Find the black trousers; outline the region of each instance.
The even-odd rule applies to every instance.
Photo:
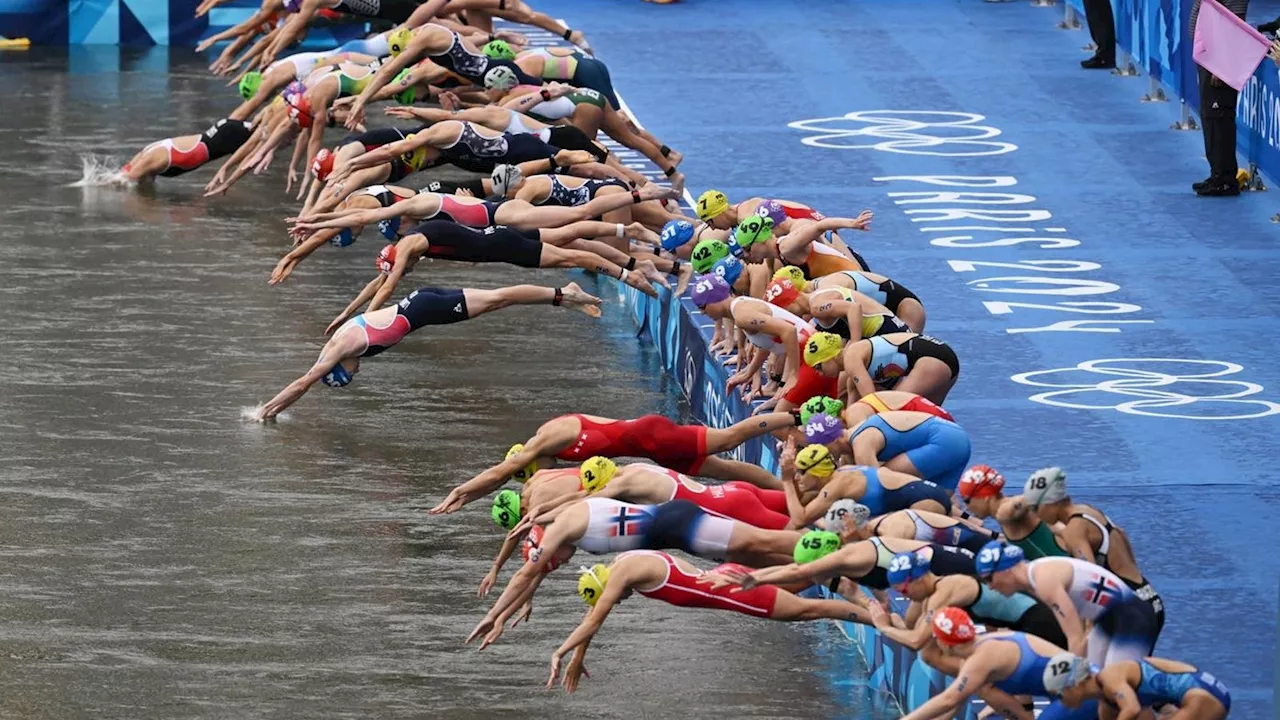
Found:
[[[1110,0],[1083,0],[1087,24],[1093,41],[1097,46],[1096,56],[1104,60],[1114,62],[1116,41],[1115,36],[1114,17]]]
[[[1236,112],[1238,92],[1224,83],[1214,84],[1212,74],[1199,67],[1200,114],[1206,155],[1210,168],[1210,180],[1215,183],[1234,181],[1238,169],[1236,151]]]

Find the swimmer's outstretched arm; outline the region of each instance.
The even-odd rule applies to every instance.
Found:
[[[268,282],[269,286],[278,284],[288,278],[299,263],[317,249],[326,243],[333,237],[337,235],[337,231],[325,229],[314,233],[303,242],[286,254],[276,265]]]
[[[277,55],[302,35],[307,25],[320,8],[320,0],[303,0],[298,12],[294,13],[285,24],[278,28],[277,36],[262,58],[262,66],[264,67],[274,61]]]
[[[553,689],[559,677],[562,658],[571,651],[575,652],[562,683],[567,691],[573,692],[581,674],[587,648],[590,642],[602,627],[613,607],[631,585],[623,578],[611,577],[601,596],[580,623],[569,636],[552,654],[550,665],[550,676],[545,687]]]
[[[300,133],[296,139],[294,145],[294,149],[288,166],[286,172],[286,193],[291,192],[293,184],[298,180],[297,171],[298,162],[305,149],[305,145],[304,140],[307,136]],[[310,167],[310,162],[307,162],[305,167]]]
[[[420,198],[426,201],[430,199],[430,193],[424,193],[408,200],[399,202],[389,206],[374,209],[348,208],[317,214],[304,221],[295,222],[295,228],[303,230],[316,230],[328,228],[351,228],[374,224],[382,220],[405,215],[418,218],[417,209],[409,205]]]
[[[330,334],[350,318],[365,300],[376,292],[386,281],[387,277],[380,274],[369,282],[356,297],[329,325],[325,331],[326,335]]]
[[[345,125],[349,130],[355,128],[364,118],[364,108],[372,99],[377,92],[392,81],[399,72],[424,55],[427,44],[426,33],[417,33],[401,54],[390,58],[382,64],[361,93],[352,104],[350,114]]]
[[[354,356],[359,352],[358,343],[363,342],[352,333],[344,333],[342,337],[333,339],[327,342],[315,364],[303,376],[292,382],[261,408],[258,414],[258,420],[269,420],[275,418],[278,414],[292,405],[306,393],[310,387],[320,380],[345,358]]]
[[[846,228],[861,230],[867,230],[874,214],[869,211],[863,211],[857,219],[839,217],[804,223],[779,240],[779,250],[784,260],[789,255],[796,254],[816,240],[825,232]]]
[[[478,594],[480,598],[486,597],[491,589],[496,583],[500,571],[522,541],[523,535],[513,533],[507,535],[490,569],[480,583]]]
[[[903,720],[931,720],[937,718],[948,717],[972,695],[985,686],[990,675],[990,664],[980,653],[966,660],[957,677],[948,688],[903,718]]]

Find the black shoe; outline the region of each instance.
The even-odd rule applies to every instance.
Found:
[[[1095,55],[1095,56],[1081,62],[1081,67],[1087,69],[1114,69],[1116,64],[1114,59],[1105,59]]]
[[[1240,194],[1241,190],[1238,182],[1234,178],[1224,181],[1215,181],[1212,183],[1196,189],[1196,194],[1202,197],[1219,197],[1236,196]]]
[[[1216,180],[1211,176],[1203,180],[1192,184],[1191,187],[1194,191],[1198,192],[1203,189],[1215,184]]]
[[[1278,30],[1280,30],[1280,18],[1271,21],[1257,26],[1258,31],[1262,33],[1274,33]]]

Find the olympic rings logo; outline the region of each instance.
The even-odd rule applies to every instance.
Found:
[[[1219,379],[1240,372],[1244,366],[1226,361],[1162,358],[1113,358],[1084,361],[1073,367],[1029,372],[1012,376],[1012,380],[1020,384],[1054,389],[1031,396],[1032,401],[1057,407],[1092,410],[1113,410],[1138,416],[1194,420],[1245,420],[1280,414],[1280,404],[1260,399],[1246,399],[1264,390],[1262,385],[1246,381]],[[1179,369],[1190,369],[1187,374],[1174,374]],[[1081,382],[1061,382],[1075,379]]]
[[[976,123],[985,120],[985,115],[948,111],[875,110],[850,112],[842,116],[795,121],[787,125],[791,128],[820,133],[802,140],[804,144],[816,147],[836,149],[871,149],[902,154],[953,157],[995,156],[1015,151],[1019,147],[1011,143],[990,140],[1002,134],[1001,129]]]

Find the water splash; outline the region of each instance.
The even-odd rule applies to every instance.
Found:
[[[126,188],[134,187],[137,183],[128,179],[112,157],[102,157],[91,155],[81,155],[82,175],[80,180],[69,185],[69,187],[95,187],[112,186]]]

